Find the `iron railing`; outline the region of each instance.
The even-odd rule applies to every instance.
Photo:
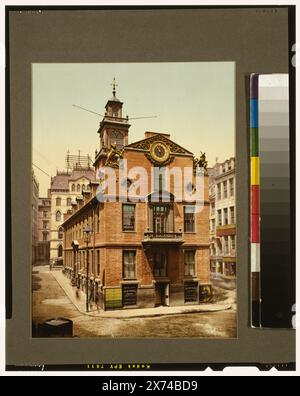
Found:
[[[182,232],[158,232],[148,231],[144,233],[145,239],[149,240],[158,239],[164,239],[177,240],[181,240],[182,238]]]

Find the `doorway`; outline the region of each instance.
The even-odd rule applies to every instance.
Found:
[[[169,284],[164,282],[156,282],[155,285],[155,306],[169,306]]]

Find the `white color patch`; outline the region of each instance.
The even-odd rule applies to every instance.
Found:
[[[260,243],[251,243],[251,272],[260,272]]]

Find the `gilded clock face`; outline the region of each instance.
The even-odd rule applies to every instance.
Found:
[[[154,142],[150,148],[150,152],[151,156],[156,162],[161,163],[162,163],[168,160],[170,155],[170,152],[168,147],[162,142]]]

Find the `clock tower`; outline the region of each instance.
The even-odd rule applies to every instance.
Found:
[[[105,114],[101,122],[99,127],[98,132],[100,136],[100,148],[99,152],[96,152],[94,165],[96,168],[100,166],[105,164],[108,153],[113,145],[118,151],[128,144],[128,133],[130,125],[128,121],[128,116],[124,118],[122,114],[123,107],[123,103],[116,96],[116,89],[117,85],[114,77],[112,84],[113,89],[112,93],[112,97],[107,101],[105,108]]]

